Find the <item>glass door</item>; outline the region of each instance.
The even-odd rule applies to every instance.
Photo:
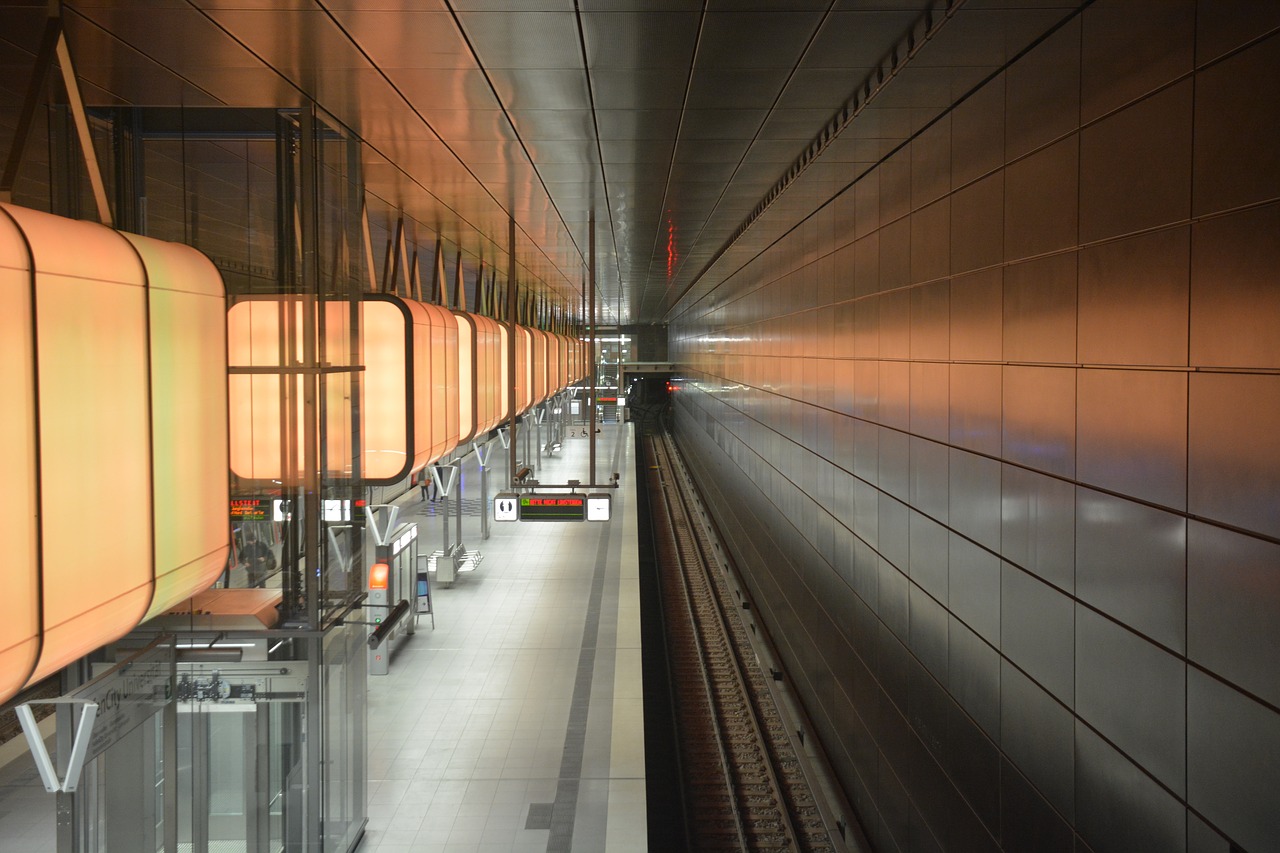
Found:
[[[198,703],[179,709],[179,774],[180,802],[189,806],[180,817],[179,850],[183,853],[271,853],[304,849],[303,791],[305,780],[301,732],[303,715],[302,701],[264,701],[252,703]]]

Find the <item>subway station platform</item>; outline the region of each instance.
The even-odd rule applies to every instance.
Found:
[[[605,424],[597,437],[598,480],[621,473],[610,522],[520,522],[491,524],[491,539],[480,540],[477,468],[474,453],[463,462],[463,542],[484,556],[478,570],[460,575],[451,587],[433,586],[434,630],[424,614],[415,634],[396,651],[387,676],[369,676],[369,822],[361,853],[545,851],[641,851],[647,849],[636,513],[631,425]],[[588,441],[579,425],[554,456],[541,456],[535,477],[543,483],[588,482]],[[442,538],[441,504],[423,501],[417,488],[398,499],[402,521],[418,521],[421,549],[438,549]],[[496,446],[490,462],[490,495],[506,475],[507,463]],[[450,507],[450,538],[456,536]]]
[[[462,462],[463,543],[484,556],[476,571],[460,574],[450,588],[433,585],[434,630],[429,615],[420,616],[417,631],[396,649],[386,676],[368,675],[368,825],[358,853],[529,853],[547,851],[642,851],[647,849],[635,482],[631,425],[603,424],[597,437],[598,479],[620,472],[611,522],[491,522],[489,540],[481,539],[478,465],[473,453]],[[0,746],[0,853],[28,853],[57,850],[56,796],[45,791],[22,737]],[[589,441],[578,424],[555,455],[540,457],[536,478],[545,484],[588,479]],[[397,498],[401,522],[418,522],[419,548],[427,552],[441,547],[444,503],[423,501],[417,487]],[[491,497],[507,478],[507,461],[494,441],[488,486]],[[456,506],[449,502],[450,542],[456,542]],[[219,851],[245,851],[245,845],[220,842]]]

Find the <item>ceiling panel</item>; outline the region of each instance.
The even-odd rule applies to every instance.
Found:
[[[832,70],[875,67],[896,43],[905,37],[927,2],[912,2],[907,11],[835,11],[826,18],[809,52],[804,58],[803,67],[809,70],[819,69]]]
[[[732,143],[726,146],[726,150],[736,152],[742,149],[741,141],[749,141],[755,136],[767,115],[767,111],[755,110],[705,109],[707,110],[685,110],[680,130],[682,140],[728,140]]]
[[[486,68],[525,69],[582,69],[582,57],[574,12],[570,9],[564,12],[542,11],[518,12],[464,12],[457,14],[465,35]]]
[[[582,16],[582,31],[587,54],[587,67],[593,70],[606,69],[629,71],[635,69],[687,69],[691,63],[698,30],[699,14],[656,11],[597,13],[586,12]]]
[[[450,68],[471,67],[471,50],[455,25],[453,17],[446,9],[421,9],[422,3],[408,4],[419,8],[396,10],[379,9],[375,3],[357,3],[350,8],[337,9],[327,4],[347,36],[379,65],[421,68]]]
[[[768,109],[774,105],[792,73],[792,68],[763,68],[701,69],[691,82],[687,104],[688,109]]]
[[[588,77],[581,68],[567,69],[499,69],[489,69],[488,74],[498,98],[508,109],[523,110],[576,108],[590,109],[591,99],[588,89]]]
[[[796,9],[787,11],[735,12],[712,12],[708,14],[695,64],[698,69],[763,68],[793,68],[824,16],[820,11]]]
[[[618,165],[632,163],[647,167],[636,171],[651,172],[654,165],[663,166],[662,172],[665,176],[665,166],[669,164],[675,143],[670,137],[666,139],[612,140],[605,139],[601,143],[602,156],[605,163]]]
[[[560,290],[576,309],[591,218],[595,217],[598,277],[615,320],[658,323],[713,295],[720,281],[819,208],[831,195],[934,118],[1061,18],[1068,3],[1043,0],[967,0],[738,239],[733,235],[909,31],[922,32],[921,11],[939,0],[330,0],[93,0],[66,0],[70,41],[90,104],[296,106],[307,96],[366,141],[364,172],[381,217],[405,215],[420,243],[438,236],[505,273],[508,219],[517,218],[517,264],[537,292]],[[0,93],[6,106],[19,98],[42,25],[43,2],[28,6],[0,5]],[[210,162],[202,172],[215,195],[234,190],[232,166]]]
[[[601,110],[597,109],[594,113],[596,124],[601,142],[606,143],[622,141],[647,141],[651,140],[668,141],[674,138],[679,128],[681,117],[680,110]]]
[[[689,69],[683,66],[673,68],[624,70],[612,68],[592,69],[590,76],[592,94],[597,110],[657,109],[679,110],[682,106],[689,79]]]

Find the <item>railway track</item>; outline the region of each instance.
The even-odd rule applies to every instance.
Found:
[[[669,435],[648,436],[649,488],[674,699],[689,849],[699,851],[836,851],[754,652],[729,587],[714,558],[710,538],[692,510],[689,484],[677,474],[676,451]]]

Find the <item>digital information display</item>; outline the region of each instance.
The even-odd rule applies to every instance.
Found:
[[[248,499],[230,499],[230,517],[232,521],[266,521],[270,519],[272,508],[272,500],[265,498],[252,498]]]
[[[583,521],[586,517],[586,497],[582,495],[521,495],[519,499],[519,516],[521,521]]]
[[[511,492],[497,494],[493,503],[494,520],[500,522],[531,521],[610,521],[612,496],[608,494],[534,494],[522,495]]]

